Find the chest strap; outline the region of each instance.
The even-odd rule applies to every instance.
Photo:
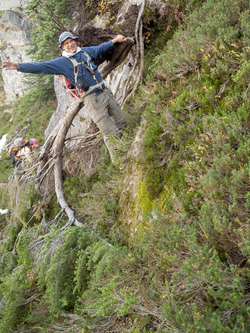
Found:
[[[73,57],[66,58],[69,59],[71,61],[74,67],[74,71],[75,83],[77,82],[78,72],[79,72],[78,68],[80,64],[81,65],[87,64],[87,66],[85,67],[91,74],[97,83],[99,83],[98,82],[95,76],[93,68],[91,63],[91,59],[88,53],[83,50],[80,51],[86,56],[87,60],[83,62],[77,62],[77,60]]]

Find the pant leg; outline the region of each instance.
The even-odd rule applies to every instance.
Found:
[[[102,93],[98,95],[92,94],[88,95],[85,99],[85,104],[88,108],[88,112],[92,119],[97,125],[100,130],[104,136],[109,136],[116,135],[116,127],[109,115],[109,104],[107,96],[103,93]]]
[[[115,122],[115,124],[118,129],[122,129],[126,126],[127,122],[125,117],[119,105],[110,89],[106,88],[104,90],[104,94],[107,96],[108,102],[109,115],[113,117]]]
[[[109,99],[107,95],[103,93],[102,93],[98,95],[92,94],[88,95],[85,99],[85,104],[92,119],[96,124],[100,130],[102,132],[105,144],[110,154],[112,160],[113,162],[113,156],[114,156],[113,152],[114,148],[110,143],[110,137],[115,136],[117,133],[117,129],[109,114]]]

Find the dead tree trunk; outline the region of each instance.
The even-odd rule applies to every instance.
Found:
[[[55,190],[59,204],[63,208],[69,219],[69,221],[65,227],[69,225],[74,224],[78,226],[82,225],[74,216],[74,212],[70,208],[67,203],[64,197],[63,191],[62,170],[63,151],[65,139],[68,131],[71,125],[74,118],[79,111],[83,106],[83,102],[79,101],[75,99],[64,113],[61,118],[57,125],[45,143],[39,158],[40,162],[38,169],[37,175],[40,180],[39,184],[40,186],[43,179],[43,174],[46,173],[46,169],[50,164],[54,164]]]

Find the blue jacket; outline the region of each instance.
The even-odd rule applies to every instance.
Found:
[[[71,61],[63,56],[50,61],[41,62],[19,63],[19,67],[18,71],[25,73],[42,74],[52,74],[56,75],[61,74],[65,76],[74,84],[75,82],[74,71],[74,67]],[[98,58],[97,57],[105,52],[113,46],[113,41],[108,41],[97,46],[85,47],[80,48],[88,53],[92,61]],[[83,65],[78,65],[78,78],[82,78],[89,86],[93,86],[97,83],[91,74]],[[86,56],[82,52],[78,52],[73,57],[79,62],[83,62],[87,60]],[[96,65],[91,61],[92,67],[96,78],[99,82],[103,81]]]

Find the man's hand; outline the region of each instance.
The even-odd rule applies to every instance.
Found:
[[[121,35],[118,35],[112,40],[113,44],[117,42],[122,42],[126,41],[126,40],[125,36]]]
[[[16,63],[8,61],[4,61],[2,67],[3,69],[8,70],[12,70],[19,69],[19,65]]]

